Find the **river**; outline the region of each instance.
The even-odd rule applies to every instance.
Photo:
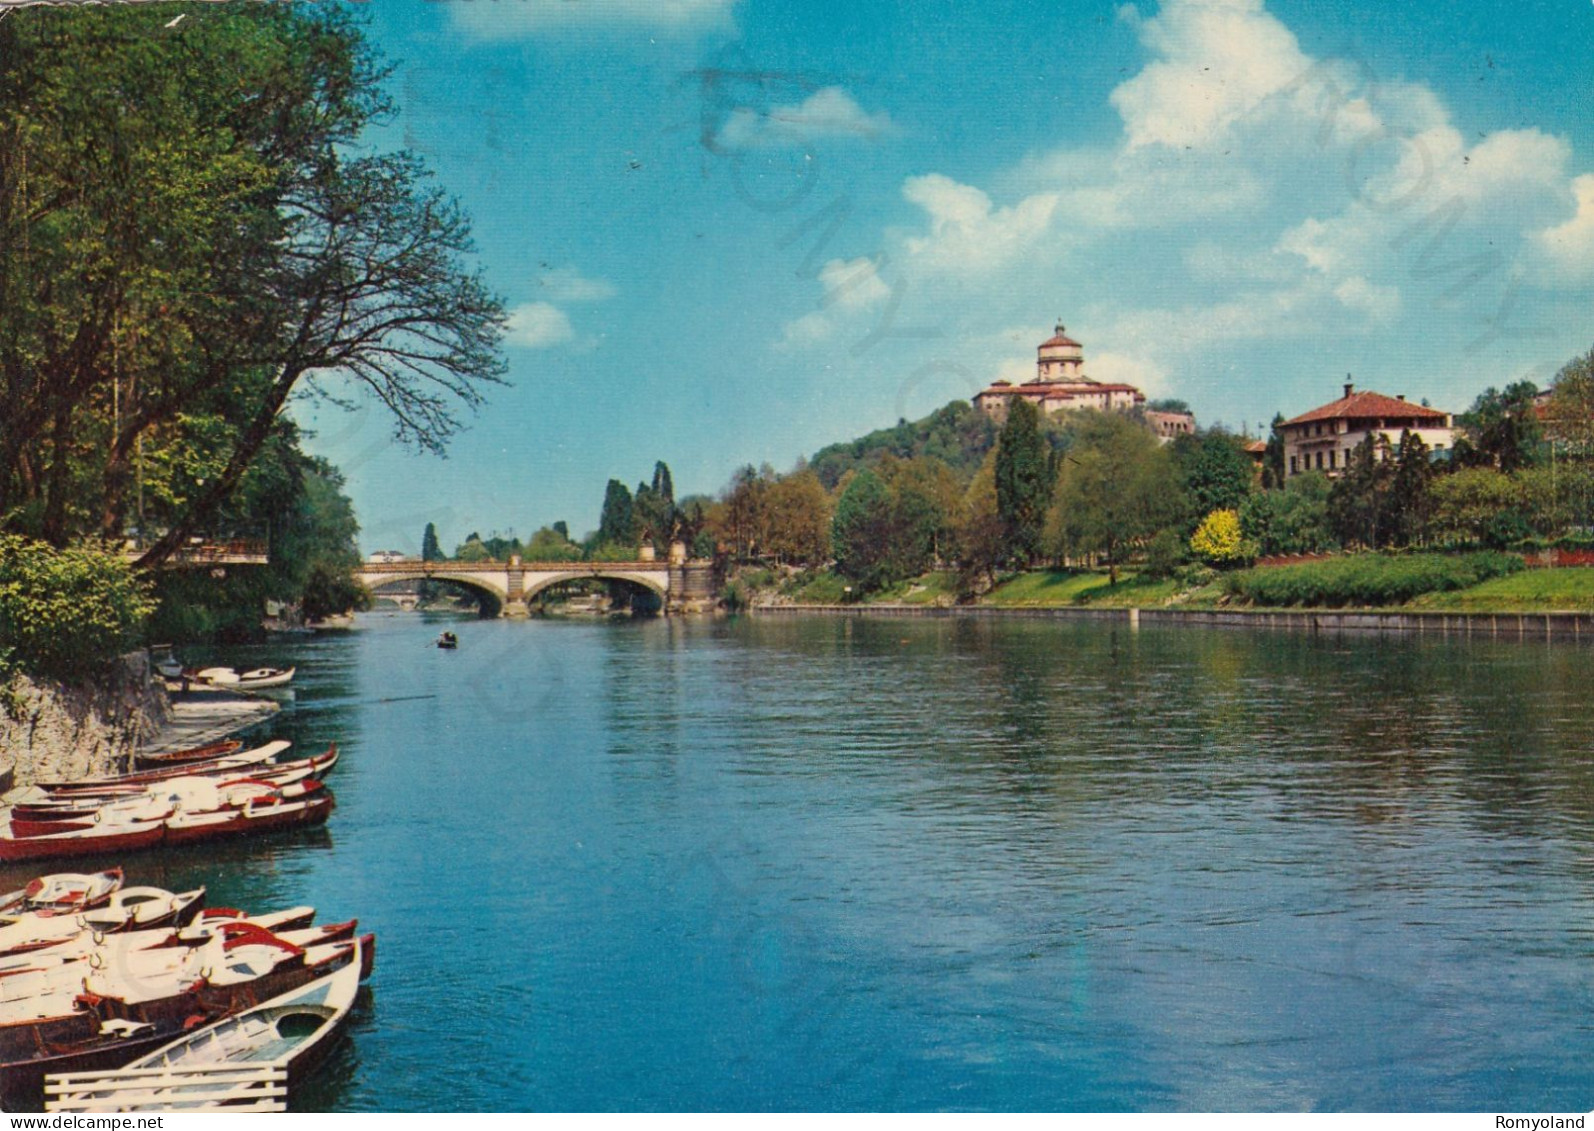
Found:
[[[210,886],[210,902],[256,908],[306,903],[379,934],[377,971],[337,1060],[296,1107],[364,1111],[528,1109],[1587,1110],[1594,1050],[1594,782],[1588,646],[1115,626],[1032,621],[791,619],[481,622],[367,614],[351,633],[197,659],[299,665],[293,704],[274,726],[303,750],[337,739],[346,753],[332,780],[339,806],[326,829],[228,849],[128,859],[130,882]],[[459,632],[457,653],[429,646],[443,626]]]

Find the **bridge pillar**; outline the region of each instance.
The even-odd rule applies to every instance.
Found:
[[[506,569],[506,596],[502,604],[500,616],[504,618],[523,618],[529,616],[529,609],[525,600],[524,585],[524,568],[520,555],[512,555]]]

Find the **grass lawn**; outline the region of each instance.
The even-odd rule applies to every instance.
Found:
[[[1121,573],[1118,585],[1111,585],[1107,573],[1062,571],[1038,571],[1020,575],[1000,584],[981,600],[981,604],[999,607],[1035,607],[1084,605],[1110,607],[1125,607],[1161,605],[1180,592],[1179,583],[1171,579],[1161,580],[1143,579],[1132,574]]]
[[[1568,567],[1553,569],[1531,569],[1487,581],[1467,589],[1443,593],[1431,593],[1413,600],[1408,607],[1414,608],[1463,612],[1582,611],[1594,610],[1594,567]]]

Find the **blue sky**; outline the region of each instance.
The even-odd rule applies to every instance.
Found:
[[[511,311],[509,379],[440,461],[392,446],[378,410],[315,417],[316,448],[343,466],[364,526],[363,547],[415,550],[429,520],[449,547],[473,530],[527,533],[558,518],[590,530],[610,476],[634,484],[666,459],[679,492],[718,492],[739,464],[769,462],[781,471],[820,447],[969,396],[993,379],[1032,374],[1035,347],[1059,317],[1086,348],[1086,373],[1188,401],[1202,421],[1248,427],[1331,400],[1344,381],[1461,411],[1485,387],[1527,377],[1544,385],[1564,361],[1594,346],[1594,5],[1584,1],[1476,4],[1203,0],[1129,4],[1017,0],[826,3],[798,0],[391,0],[368,6],[370,35],[392,62],[400,117],[372,140],[416,149],[474,218],[482,266]]]

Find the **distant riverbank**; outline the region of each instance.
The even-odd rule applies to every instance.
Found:
[[[757,616],[803,615],[924,618],[966,617],[1089,620],[1120,623],[1131,628],[1154,625],[1263,628],[1320,632],[1414,633],[1443,636],[1515,639],[1594,639],[1594,612],[1464,613],[1382,610],[1279,610],[1050,606],[1013,607],[975,604],[946,606],[877,603],[873,604],[790,604],[753,606],[750,611]]]

